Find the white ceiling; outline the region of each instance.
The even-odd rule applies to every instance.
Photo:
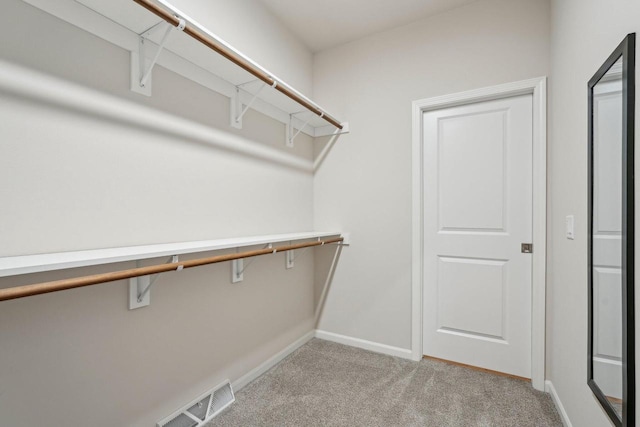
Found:
[[[319,0],[261,0],[288,28],[314,52],[319,51],[355,40],[365,36],[406,24],[448,10],[471,3],[477,0]]]

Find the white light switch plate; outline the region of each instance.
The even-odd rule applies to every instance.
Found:
[[[565,220],[566,238],[572,240],[574,240],[575,236],[574,217],[573,215],[568,215]]]

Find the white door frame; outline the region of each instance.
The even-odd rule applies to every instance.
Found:
[[[411,346],[413,360],[420,360],[423,355],[422,331],[423,325],[423,223],[424,219],[423,206],[423,151],[422,147],[423,131],[423,113],[427,111],[528,94],[533,95],[533,250],[532,265],[531,376],[533,388],[544,391],[545,369],[546,243],[546,144],[547,137],[546,120],[547,109],[546,77],[532,79],[442,96],[414,101],[412,105],[413,115],[412,160],[412,329]]]

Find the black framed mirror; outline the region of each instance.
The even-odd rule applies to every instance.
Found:
[[[634,119],[635,89],[635,32],[626,36],[588,83],[589,151],[588,255],[589,313],[588,362],[588,384],[615,426],[635,427],[634,282]]]

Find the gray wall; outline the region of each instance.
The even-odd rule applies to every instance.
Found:
[[[226,378],[237,379],[311,330],[314,325],[313,256],[299,257],[293,270],[285,270],[283,253],[258,259],[246,270],[244,282],[231,285],[229,263],[161,275],[153,288],[150,307],[128,311],[128,284],[124,281],[1,303],[0,317],[0,424],[15,426],[52,425],[149,426]],[[14,96],[0,95],[0,196],[0,256],[307,231],[313,228],[312,174],[212,146],[114,122]],[[159,67],[154,70],[154,95],[148,98],[129,92],[129,53],[17,0],[3,1],[3,12],[9,17],[0,30],[0,58],[68,80],[158,111],[167,112],[247,139],[252,144],[312,160],[312,140],[300,134],[293,151],[284,147],[285,126],[250,110],[245,117],[243,131],[230,130],[227,99]],[[249,34],[271,48],[275,61],[285,57],[292,70],[281,73],[284,79],[310,86],[311,55],[254,2],[218,2],[229,22],[246,22],[222,37],[249,45]],[[136,266],[133,262],[0,279],[0,288]],[[233,16],[252,6],[256,7],[254,16]],[[281,44],[292,48],[282,52],[275,48]],[[263,45],[262,58],[269,57]]]
[[[405,349],[411,347],[411,268],[412,210],[411,101],[420,99],[541,76],[549,75],[549,2],[544,0],[489,0],[476,2],[418,22],[319,53],[315,56],[314,89],[318,102],[330,106],[337,116],[348,118],[352,133],[341,138],[316,174],[314,181],[314,220],[316,229],[335,228],[352,233],[353,245],[343,252],[318,329]]]
[[[550,82],[548,175],[549,183],[548,226],[548,346],[547,359],[548,377],[553,383],[574,426],[607,426],[611,425],[587,385],[587,133],[587,82],[628,32],[640,31],[640,4],[634,1],[618,0],[553,0],[552,5],[552,78]],[[575,215],[576,240],[567,240],[564,235],[564,220],[566,215]],[[636,124],[640,122],[637,109]]]

